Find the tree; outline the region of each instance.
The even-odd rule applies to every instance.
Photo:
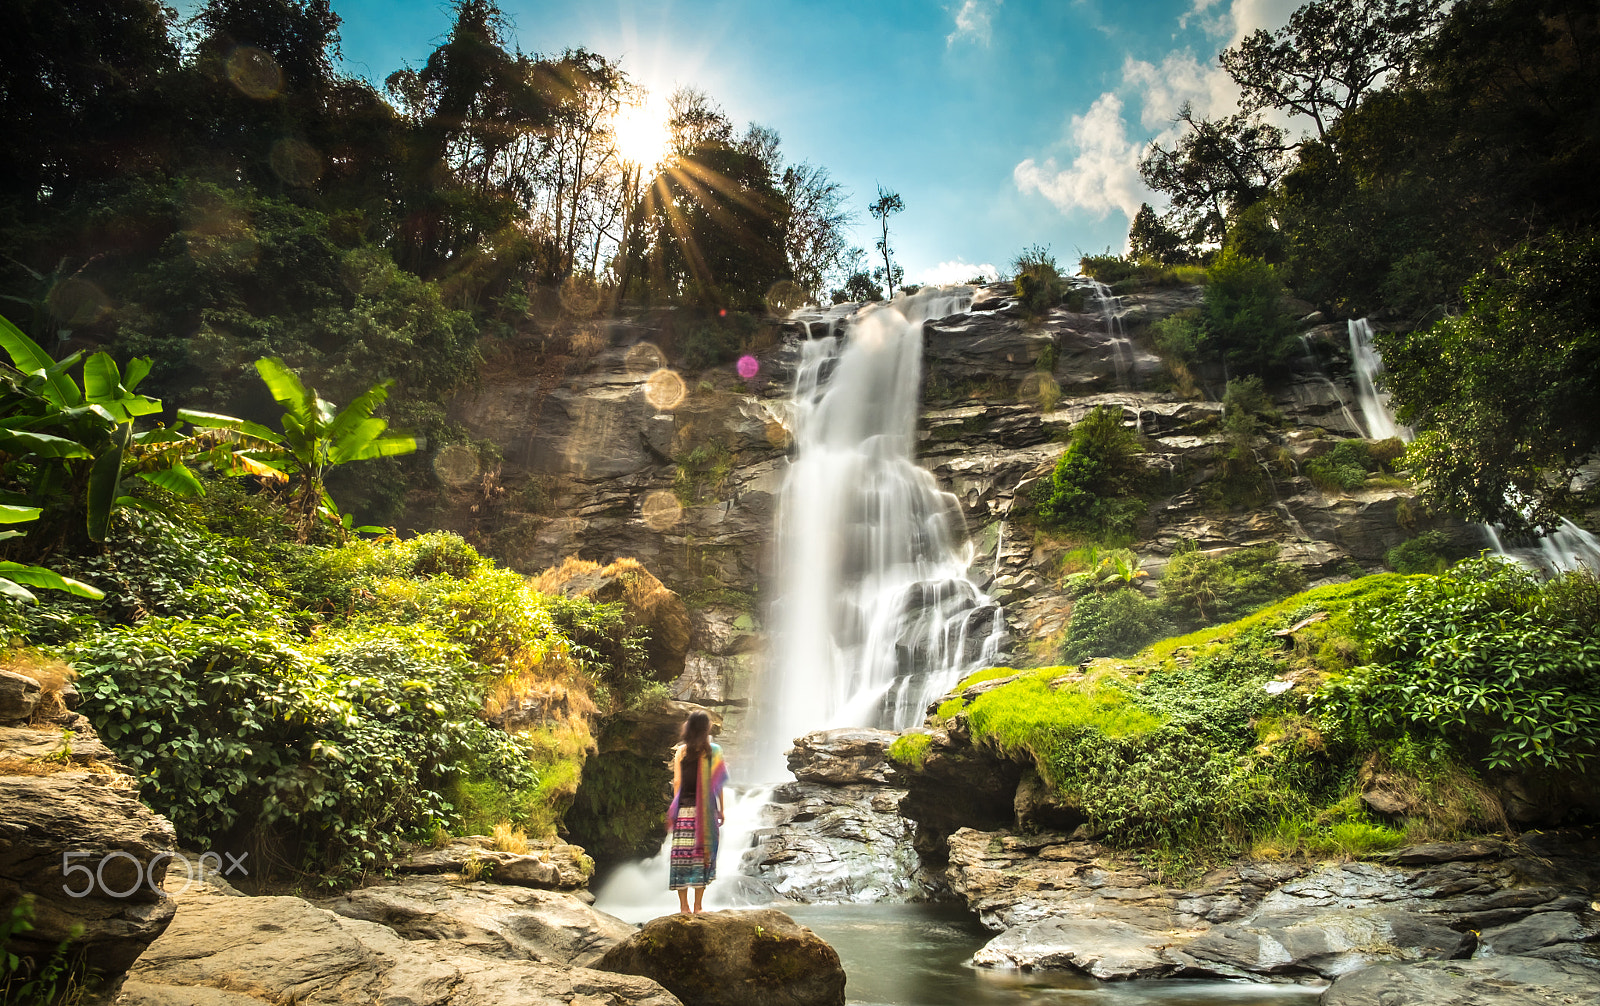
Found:
[[[1059,459],[1048,480],[1041,480],[1034,491],[1038,517],[1045,526],[1095,533],[1125,533],[1144,511],[1144,502],[1137,497],[1144,484],[1144,468],[1138,456],[1144,451],[1137,434],[1122,425],[1122,407],[1096,406],[1072,429],[1068,448]]]
[[[874,269],[874,278],[887,283],[889,299],[893,299],[896,282],[903,279],[903,270],[892,263],[889,239],[889,217],[904,210],[903,199],[895,192],[886,192],[880,184],[878,190],[878,199],[868,206],[870,214],[881,224],[881,237],[876,243],[876,247],[883,256],[884,264],[881,271]]]
[[[1260,28],[1220,55],[1221,66],[1242,90],[1242,112],[1248,116],[1270,108],[1311,119],[1318,140],[1329,145],[1332,124],[1389,77],[1404,77],[1411,70],[1420,47],[1438,25],[1447,0],[1311,0],[1292,14],[1287,25],[1273,33]]]
[[[1186,127],[1170,150],[1153,141],[1138,165],[1141,176],[1151,188],[1167,195],[1171,203],[1163,228],[1178,232],[1181,242],[1192,247],[1207,244],[1220,244],[1224,240],[1229,215],[1262,199],[1282,173],[1287,147],[1283,131],[1252,114],[1242,113],[1216,120],[1195,117],[1191,104],[1184,103],[1174,121]]]
[[[783,169],[781,189],[789,210],[789,222],[786,239],[786,252],[790,268],[795,280],[813,300],[819,299],[825,286],[846,271],[851,251],[846,230],[853,221],[853,215],[846,209],[847,195],[842,186],[830,177],[825,168],[804,162]]]
[[[1578,464],[1600,441],[1600,295],[1592,280],[1600,271],[1600,231],[1569,235],[1558,233],[1517,246],[1466,285],[1466,310],[1419,333],[1386,333],[1378,338],[1399,420],[1419,431],[1406,457],[1431,504],[1472,519],[1499,522],[1514,532],[1558,525],[1562,511],[1573,508],[1571,482]]]
[[[1148,259],[1164,265],[1180,264],[1188,260],[1183,236],[1168,226],[1148,203],[1142,203],[1131,223],[1129,233],[1129,256],[1137,260]]]

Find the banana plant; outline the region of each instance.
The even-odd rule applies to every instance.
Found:
[[[0,561],[0,596],[28,602],[36,602],[37,598],[27,587],[62,590],[85,598],[100,599],[104,597],[103,591],[83,582],[63,576],[47,568],[10,561]],[[0,504],[0,524],[8,525],[29,522],[39,519],[41,508]],[[23,532],[8,529],[0,532],[0,540],[21,536]]]
[[[343,463],[411,453],[418,447],[415,437],[402,434],[387,434],[387,421],[372,414],[387,400],[391,380],[375,384],[341,409],[316,394],[280,358],[262,358],[254,366],[283,412],[280,419],[281,433],[257,423],[191,410],[178,410],[178,418],[199,428],[227,431],[234,437],[239,463],[259,465],[295,482],[289,505],[299,515],[297,531],[300,541],[307,541],[318,517],[329,521],[342,532],[351,530],[351,521],[340,512],[324,486],[328,471]],[[379,532],[386,529],[365,526],[354,530]]]

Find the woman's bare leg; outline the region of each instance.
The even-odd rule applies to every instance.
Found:
[[[705,887],[694,887],[694,901],[693,912],[698,913],[703,911],[702,901]]]
[[[681,888],[677,890],[680,906],[680,914],[688,914],[690,911],[687,894],[687,890]]]

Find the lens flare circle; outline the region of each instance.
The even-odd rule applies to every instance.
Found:
[[[760,363],[754,356],[747,354],[739,358],[736,364],[736,369],[740,378],[747,381],[753,380],[760,371]]]
[[[670,411],[682,403],[687,393],[687,387],[681,376],[671,369],[661,368],[650,374],[644,385],[644,395],[649,404],[659,411]]]
[[[433,460],[432,466],[437,476],[447,485],[454,487],[461,487],[477,480],[480,473],[480,468],[477,453],[465,444],[450,444],[439,450]]]
[[[283,90],[284,78],[281,68],[271,55],[261,49],[249,46],[237,46],[228,55],[225,66],[228,78],[235,88],[248,97],[259,100],[276,98]]]
[[[683,509],[681,504],[672,492],[664,490],[656,490],[647,495],[641,505],[641,518],[648,527],[656,531],[664,531],[677,524],[682,519]]]

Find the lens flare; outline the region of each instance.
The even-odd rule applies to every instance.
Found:
[[[647,378],[644,388],[644,395],[649,404],[660,411],[669,411],[680,405],[687,393],[686,385],[681,376],[672,370],[664,368],[655,371]]]
[[[648,374],[663,368],[667,362],[661,350],[652,343],[640,342],[629,348],[624,357],[624,364],[629,373],[639,375]]]
[[[624,161],[640,167],[644,171],[650,171],[664,159],[670,139],[669,119],[671,112],[665,101],[655,95],[649,95],[643,102],[623,107],[615,117],[613,128],[618,153]]]
[[[1059,384],[1050,374],[1042,372],[1033,372],[1024,377],[1018,388],[1017,397],[1019,401],[1036,403],[1041,411],[1049,411],[1059,402],[1061,395]]]
[[[433,470],[444,483],[453,487],[461,487],[474,481],[479,477],[480,469],[477,453],[465,444],[450,444],[438,451],[433,461]]]
[[[656,490],[647,495],[641,504],[641,516],[644,523],[654,531],[664,531],[678,523],[682,518],[683,508],[673,493],[665,490]]]
[[[753,380],[760,371],[760,363],[753,355],[744,355],[739,358],[736,365],[736,369],[740,378],[747,381]]]
[[[317,150],[304,142],[290,137],[284,137],[274,143],[269,154],[269,163],[274,173],[289,186],[308,187],[316,183],[323,171],[322,157]]]
[[[231,51],[226,62],[226,70],[229,80],[240,92],[253,99],[263,100],[277,97],[283,91],[284,81],[282,71],[272,56],[260,49],[248,46],[238,46]]]

